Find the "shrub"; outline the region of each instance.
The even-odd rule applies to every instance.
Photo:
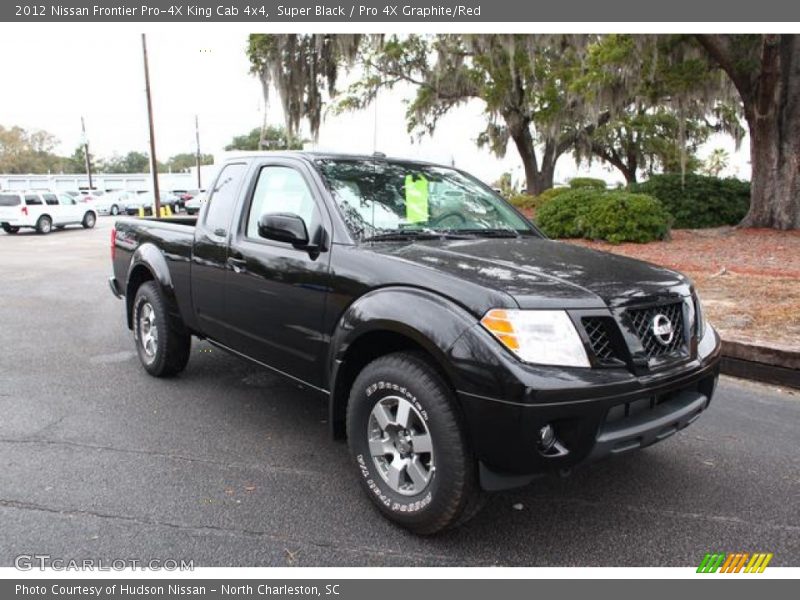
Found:
[[[532,196],[524,193],[517,194],[510,199],[510,202],[519,208],[530,210],[533,212],[534,216],[545,203],[562,193],[571,189],[563,186],[558,188],[551,188],[536,196]]]
[[[652,197],[642,194],[634,194],[621,190],[604,191],[596,188],[584,187],[560,194],[542,206],[537,215],[537,223],[548,236],[558,238],[569,238],[582,237],[590,239],[600,239],[615,243],[630,241],[643,243],[668,237],[671,217],[659,201]]]
[[[592,188],[583,188],[567,191],[559,194],[542,205],[536,216],[537,223],[548,236],[556,238],[565,238],[582,237],[584,231],[583,218],[591,203],[604,193]]]
[[[632,242],[643,243],[655,240],[665,239],[668,235],[671,216],[659,201],[652,197],[644,194],[634,194],[623,191],[613,191],[605,194],[591,202],[584,216],[584,237],[592,239],[603,239],[611,243]]]
[[[673,226],[680,228],[703,228],[737,224],[743,219],[749,209],[750,199],[750,183],[732,178],[721,178],[692,174],[685,174],[685,184],[682,185],[680,174],[665,174],[653,176],[643,183],[629,185],[629,191],[648,194],[658,199],[674,218]]]
[[[569,186],[574,189],[586,188],[590,188],[604,190],[606,189],[606,184],[604,180],[595,178],[585,177],[577,177],[569,180]]]
[[[534,196],[524,193],[516,193],[509,196],[508,200],[511,204],[517,208],[521,209],[525,209],[530,208],[535,199]]]
[[[570,187],[555,187],[546,190],[534,198],[534,202],[539,208],[545,203],[556,197],[561,194],[570,190]]]

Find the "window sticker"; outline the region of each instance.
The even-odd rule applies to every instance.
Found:
[[[408,174],[405,179],[405,197],[406,219],[408,223],[428,222],[428,200],[429,196],[427,179],[421,175],[416,180],[412,174]]]

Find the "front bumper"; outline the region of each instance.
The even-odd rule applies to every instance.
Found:
[[[472,446],[480,462],[482,483],[485,489],[501,489],[523,485],[539,474],[564,472],[582,464],[645,447],[667,438],[692,423],[709,406],[715,390],[719,373],[720,345],[716,332],[709,328],[694,358],[656,372],[637,375],[625,368],[603,369],[573,369],[524,365],[485,341],[481,329],[469,331],[451,348],[450,357],[456,369],[454,377]],[[559,441],[560,451],[542,452],[538,446],[538,432],[546,424],[552,425]]]

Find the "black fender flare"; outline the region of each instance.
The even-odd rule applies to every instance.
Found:
[[[331,338],[326,366],[327,388],[330,392],[329,401],[329,423],[335,436],[341,434],[336,428],[341,424],[342,406],[346,406],[348,393],[343,393],[337,383],[349,350],[358,340],[371,333],[384,332],[402,335],[431,355],[452,384],[457,387],[457,376],[447,356],[449,350],[464,332],[475,325],[478,319],[464,308],[448,298],[428,290],[406,286],[389,286],[370,291],[353,302],[340,317]]]
[[[177,311],[177,305],[174,285],[172,279],[166,259],[160,249],[154,243],[144,243],[134,251],[127,273],[125,285],[126,310],[128,323],[128,327],[132,329],[132,306],[135,298],[135,288],[141,283],[141,279],[136,274],[145,268],[149,273],[151,278],[157,282],[168,301],[171,310],[178,318],[182,318]]]

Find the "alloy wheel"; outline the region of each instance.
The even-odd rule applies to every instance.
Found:
[[[371,411],[368,423],[368,442],[373,461],[382,478],[392,490],[400,494],[409,496],[421,493],[429,485],[435,469],[432,436],[424,419],[411,402],[398,396],[387,396],[377,402]]]
[[[145,302],[140,309],[139,322],[139,336],[144,352],[148,359],[154,359],[157,350],[158,338],[158,329],[156,323],[155,311],[149,302]]]

